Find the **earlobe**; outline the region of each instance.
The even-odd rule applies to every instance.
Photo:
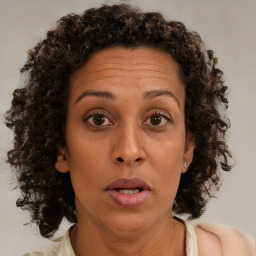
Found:
[[[58,153],[57,158],[55,165],[55,167],[59,172],[64,173],[68,172],[69,171],[69,167],[66,155],[67,155],[66,152],[66,148],[61,148]]]
[[[194,138],[191,133],[188,133],[186,140],[184,155],[183,160],[182,173],[185,173],[188,169],[193,159],[193,155],[195,146],[195,143]]]

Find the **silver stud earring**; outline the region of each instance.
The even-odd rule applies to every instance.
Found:
[[[184,167],[187,168],[187,163],[188,163],[186,159],[184,162]]]

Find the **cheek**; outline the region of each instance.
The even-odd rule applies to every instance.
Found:
[[[151,157],[149,157],[152,166],[155,171],[154,174],[154,178],[157,182],[157,191],[166,199],[164,200],[174,199],[180,180],[182,163],[183,159],[184,149],[184,145],[181,138],[180,142],[177,139],[176,143],[174,140],[166,141],[156,147],[152,148],[150,152]]]
[[[89,142],[85,140],[79,139],[73,139],[71,143],[67,144],[69,145],[68,152],[69,150],[68,160],[71,178],[73,186],[75,190],[79,189],[85,191],[83,190],[97,189],[100,180],[104,171],[104,162],[105,156],[103,153],[106,151],[102,150],[102,147],[97,147],[97,143],[92,144],[88,143]]]
[[[160,144],[156,146],[151,148],[150,153],[151,157],[148,158],[151,159],[153,165],[157,167],[158,165],[159,170],[165,171],[167,175],[171,175],[172,173],[176,173],[181,171],[181,165],[184,153],[184,144],[182,139],[176,141],[174,140],[164,141]]]

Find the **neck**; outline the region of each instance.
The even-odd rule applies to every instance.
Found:
[[[116,233],[111,230],[103,229],[99,230],[99,228],[94,226],[88,225],[88,223],[78,223],[71,232],[71,243],[76,255],[77,256],[88,256],[86,255],[95,256],[97,255],[112,256],[120,255],[125,256],[148,256],[152,255],[165,256],[181,256],[185,255],[185,228],[183,224],[174,219],[169,216],[165,220],[160,223],[156,223],[152,226],[139,233],[138,232]]]

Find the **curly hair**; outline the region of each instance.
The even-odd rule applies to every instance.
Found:
[[[217,59],[211,50],[206,50],[200,36],[195,32],[189,32],[181,22],[165,20],[161,14],[156,12],[145,12],[125,4],[118,5],[105,5],[87,10],[80,15],[76,14],[70,14],[61,18],[57,23],[56,28],[47,32],[46,38],[29,51],[27,62],[20,71],[28,76],[23,88],[14,90],[12,104],[5,117],[6,125],[15,132],[13,148],[8,152],[8,161],[16,172],[19,186],[23,196],[17,200],[17,206],[30,211],[32,222],[38,224],[42,237],[51,237],[58,228],[63,218],[73,223],[77,223],[74,199],[74,194],[69,173],[63,174],[56,170],[55,165],[59,148],[65,146],[65,134],[66,112],[70,81],[72,74],[82,66],[93,53],[109,47],[119,46],[129,48],[135,48],[141,46],[147,46],[167,52],[179,65],[181,78],[185,86],[186,95],[185,104],[185,121],[186,131],[193,135],[196,146],[193,160],[187,172],[182,174],[178,190],[172,210],[177,214],[187,214],[191,220],[200,217],[203,212],[208,201],[220,187],[220,181],[218,173],[219,166],[226,171],[232,169],[229,160],[232,156],[226,144],[225,137],[226,132],[229,127],[229,122],[220,113],[228,107],[228,101],[226,95],[227,88],[224,84],[222,71],[216,67]]]

